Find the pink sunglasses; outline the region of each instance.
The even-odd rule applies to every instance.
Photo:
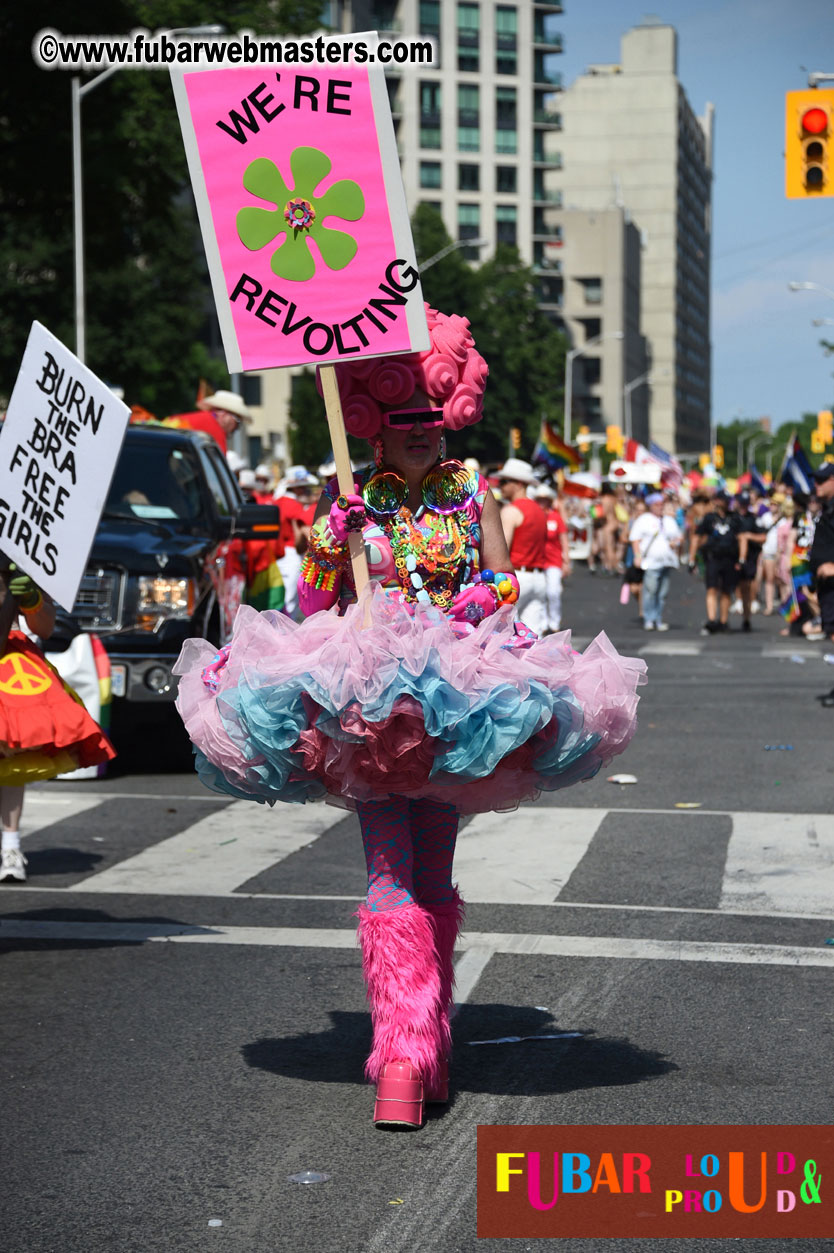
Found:
[[[428,408],[414,408],[385,412],[382,416],[382,425],[393,429],[407,431],[412,429],[417,422],[424,428],[435,428],[443,425],[444,417],[442,409]]]

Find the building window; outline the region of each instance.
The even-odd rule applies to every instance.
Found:
[[[440,33],[440,0],[420,0],[419,11],[419,28],[421,34],[439,37]]]
[[[463,191],[480,191],[480,166],[472,164],[458,164],[458,190]]]
[[[497,87],[496,92],[496,124],[498,128],[515,130],[517,125],[517,93],[515,88],[509,87]]]
[[[496,209],[496,242],[515,245],[517,241],[517,206],[510,206],[498,205]]]
[[[260,374],[242,375],[242,393],[245,404],[258,407],[262,405],[262,380]]]
[[[479,71],[480,18],[479,5],[472,3],[466,3],[460,2],[457,7],[458,67],[459,71]]]
[[[496,152],[500,154],[507,153],[515,153],[517,149],[517,93],[515,88],[498,87],[496,91]]]
[[[458,205],[458,240],[473,240],[479,238],[481,232],[480,205],[463,203]],[[464,259],[478,261],[478,248],[465,248],[461,250]]]
[[[442,145],[441,140],[441,131],[439,127],[432,127],[420,126],[420,147],[424,149],[440,149]]]
[[[498,165],[496,168],[496,191],[499,193],[508,193],[513,194],[517,192],[517,170],[515,166]]]
[[[396,15],[397,5],[396,0],[374,0],[370,7],[371,29],[382,31],[397,31]]]
[[[420,81],[420,146],[424,148],[439,149],[441,145],[441,92],[439,83],[427,81]]]
[[[500,5],[496,9],[495,17],[496,27],[496,74],[517,74],[517,9],[513,7]]]
[[[584,289],[585,304],[602,304],[602,279],[598,277],[597,278],[580,279]]]
[[[585,385],[589,387],[597,385],[601,383],[602,375],[602,363],[601,358],[587,357],[583,358],[584,379]]]
[[[457,92],[458,108],[458,124],[462,126],[478,126],[480,121],[480,91],[478,86],[473,84],[459,84]]]
[[[439,214],[442,214],[442,206],[441,202],[426,200],[420,200],[419,205],[429,208],[435,211]]]
[[[441,108],[441,83],[426,81],[420,81],[420,111],[421,123],[439,125]]]
[[[419,166],[420,188],[441,188],[442,184],[442,168],[440,162],[428,161],[421,161]]]
[[[458,84],[458,150],[463,151],[478,151],[480,147],[480,133],[479,129],[480,115],[479,105],[480,99],[480,93],[478,85]]]

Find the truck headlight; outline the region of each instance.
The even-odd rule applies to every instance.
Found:
[[[139,585],[139,597],[137,612],[140,618],[139,626],[147,625],[140,620],[144,617],[151,619],[147,624],[151,629],[162,620],[171,619],[186,619],[192,615],[196,599],[195,581],[191,579],[140,576],[138,581]]]

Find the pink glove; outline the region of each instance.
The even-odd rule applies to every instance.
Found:
[[[330,590],[310,586],[302,577],[298,579],[298,590],[299,606],[304,617],[308,617],[320,610],[326,610],[332,607],[337,601],[339,597],[339,590],[338,586]]]
[[[361,497],[355,494],[339,495],[332,505],[328,517],[328,526],[334,541],[339,544],[345,544],[349,533],[353,531],[361,531],[367,520],[364,501]]]
[[[449,616],[457,622],[466,622],[476,625],[484,618],[494,613],[497,607],[496,597],[486,584],[465,586],[453,599],[449,611]]]

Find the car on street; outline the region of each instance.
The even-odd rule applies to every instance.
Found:
[[[231,541],[278,537],[280,515],[278,507],[246,503],[218,445],[201,432],[132,425],[127,431],[81,585],[69,615],[61,614],[60,631],[67,636],[81,630],[98,635],[110,659],[114,701],[135,705],[172,702],[177,692],[172,667],[187,637],[204,637],[219,646],[229,638],[234,617],[245,590],[242,579],[226,559]]]

